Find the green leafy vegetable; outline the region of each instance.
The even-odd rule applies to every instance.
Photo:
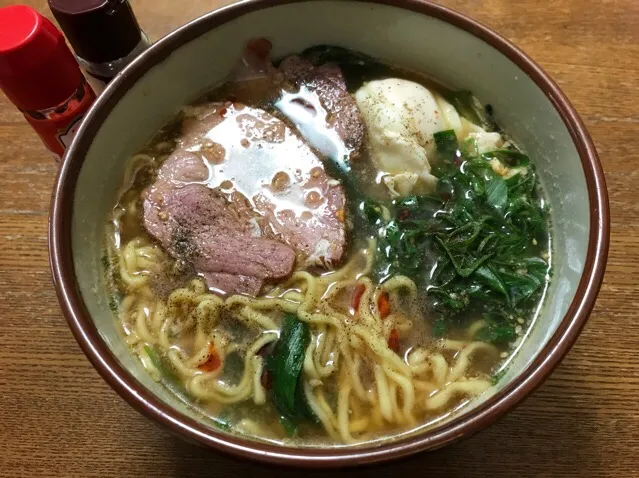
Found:
[[[316,418],[309,407],[304,394],[302,383],[302,370],[306,349],[310,342],[310,331],[308,325],[300,320],[293,314],[288,314],[284,320],[279,339],[272,354],[268,357],[266,365],[272,379],[271,395],[275,404],[282,416],[282,423],[285,429],[289,429],[301,420],[308,420],[315,421]]]
[[[440,318],[435,321],[432,331],[433,336],[436,338],[440,338],[445,336],[448,329],[448,323],[445,319],[440,317]]]
[[[509,295],[505,285],[503,281],[495,271],[489,266],[481,266],[474,273],[477,280],[488,286],[493,290],[502,294],[506,297],[507,301],[509,299]]]
[[[460,91],[451,91],[445,95],[445,99],[454,106],[461,116],[474,123],[481,126],[486,129],[492,131],[496,129],[497,127],[493,118],[481,105],[478,100],[474,97],[470,91],[462,90]]]
[[[153,346],[145,345],[144,349],[154,366],[160,374],[161,379],[164,383],[183,395],[187,395],[187,392],[182,382],[177,375],[174,370],[156,350]]]
[[[507,343],[513,341],[516,337],[515,326],[504,317],[496,313],[489,314],[485,314],[484,319],[487,325],[477,331],[474,338],[483,341],[498,345]]]
[[[479,156],[479,147],[476,138],[472,137],[468,138],[461,143],[459,149],[463,157],[470,158],[474,158]]]
[[[459,146],[458,140],[454,130],[448,130],[444,131],[438,132],[433,135],[436,146],[441,159],[450,160],[457,157]]]
[[[542,285],[542,281],[533,274],[528,272],[519,274],[515,273],[503,272],[501,275],[508,290],[510,295],[512,304],[515,305],[531,297]]]
[[[505,149],[501,149],[481,154],[481,158],[488,160],[495,158],[499,160],[507,166],[510,167],[522,167],[527,166],[530,162],[529,157],[521,152],[515,150]]]
[[[227,409],[224,409],[217,418],[213,416],[209,418],[213,419],[213,424],[219,429],[223,431],[228,431],[232,428],[231,424],[231,420]]]
[[[288,437],[292,437],[298,434],[299,425],[293,421],[289,418],[285,416],[280,416],[280,423],[285,432]]]
[[[153,365],[162,373],[163,371],[164,365],[162,360],[156,351],[154,347],[145,344],[144,349],[149,357]]]
[[[502,370],[496,373],[491,377],[491,381],[492,385],[497,385],[501,380],[504,376],[506,372],[506,370]]]
[[[469,277],[474,272],[486,261],[491,257],[491,253],[478,256],[466,250],[450,247],[452,243],[438,236],[437,240],[441,247],[446,252],[458,275],[464,278]]]
[[[384,211],[382,206],[376,202],[369,198],[365,198],[360,204],[360,211],[363,216],[371,225],[375,225],[382,221],[384,217]]]
[[[503,209],[507,203],[508,197],[508,187],[504,179],[500,177],[492,177],[486,185],[487,203],[497,209]]]
[[[448,322],[469,316],[467,308],[479,313],[523,314],[529,309],[548,279],[549,264],[540,257],[547,237],[547,228],[537,191],[535,169],[521,152],[501,150],[481,155],[468,155],[468,145],[462,144],[455,153],[459,161],[439,161],[433,172],[439,177],[436,196],[412,196],[393,202],[389,221],[378,220],[379,238],[374,270],[380,280],[398,274],[410,276],[425,291],[430,306],[443,317],[435,323],[433,334],[442,334]],[[476,339],[499,344],[515,339],[514,325],[504,320],[493,320],[478,332]],[[506,179],[496,173],[489,160],[499,160],[505,168],[526,165],[525,169]],[[438,150],[442,156],[451,154],[453,146],[452,136],[447,132],[439,137]]]

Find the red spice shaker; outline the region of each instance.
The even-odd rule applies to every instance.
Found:
[[[61,32],[47,19],[30,7],[21,4],[0,8],[0,87],[8,98],[17,106],[48,148],[59,160],[63,155],[85,114],[95,99],[95,94],[83,76],[76,60],[67,45]]]

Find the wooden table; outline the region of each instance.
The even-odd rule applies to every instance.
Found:
[[[441,451],[375,469],[348,472],[350,476],[363,476],[560,477],[639,476],[639,326],[636,276],[639,272],[639,152],[639,3],[635,0],[555,0],[547,3],[534,0],[448,0],[445,4],[479,19],[514,41],[532,56],[556,79],[583,117],[599,149],[607,177],[612,209],[612,242],[607,274],[595,311],[576,346],[551,377],[530,399],[499,423],[471,439]],[[60,312],[50,278],[47,251],[47,219],[50,191],[57,168],[21,115],[0,95],[0,294],[0,476],[6,477],[245,476],[300,476],[300,471],[268,469],[227,459],[174,438],[135,412],[103,382],[76,344]],[[200,14],[224,4],[218,0],[132,0],[140,22],[154,40]],[[49,15],[45,0],[24,1]],[[0,0],[0,7],[14,2]]]

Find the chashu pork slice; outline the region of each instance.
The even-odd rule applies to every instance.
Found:
[[[344,217],[345,198],[342,186],[327,175],[321,161],[309,146],[282,121],[262,110],[237,104],[214,103],[188,110],[191,114],[184,121],[177,148],[159,169],[157,180],[143,192],[145,227],[172,256],[190,263],[205,279],[211,289],[228,294],[237,293],[258,294],[265,281],[282,279],[290,274],[294,268],[315,265],[331,267],[341,260],[346,244]]]

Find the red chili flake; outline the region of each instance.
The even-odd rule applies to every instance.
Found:
[[[365,286],[362,284],[357,284],[354,289],[351,300],[351,313],[357,313],[361,299],[365,291]]]
[[[272,387],[272,377],[268,369],[264,368],[260,379],[261,383],[265,390],[270,391]]]
[[[272,377],[268,369],[264,365],[260,379],[262,385],[268,392],[272,388]],[[272,349],[272,344],[267,344],[261,347],[257,353],[257,355],[263,358],[266,365],[266,360],[269,354]]]
[[[388,345],[390,349],[394,351],[396,353],[398,353],[400,348],[400,341],[399,334],[397,330],[398,329],[393,328],[390,333],[388,341]]]
[[[219,112],[220,116],[225,117],[225,115],[226,115],[228,111],[227,108],[224,107],[219,110]]]
[[[211,372],[217,370],[221,365],[221,360],[213,344],[214,343],[209,343],[209,357],[206,362],[198,366],[198,369],[205,372]]]
[[[384,319],[389,315],[391,311],[390,306],[389,297],[387,293],[384,292],[379,295],[378,300],[378,308],[381,318]]]
[[[260,348],[257,352],[257,356],[258,355],[263,358],[266,358],[269,354],[270,348],[271,350],[272,345],[273,344],[269,343]]]
[[[410,211],[407,209],[402,209],[401,211],[400,209],[398,216],[400,220],[404,220],[408,218],[410,215]]]

